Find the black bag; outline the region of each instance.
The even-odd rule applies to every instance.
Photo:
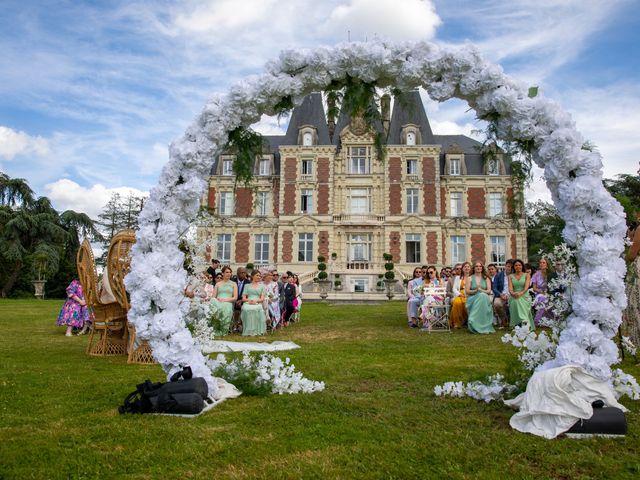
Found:
[[[608,435],[625,435],[627,431],[627,425],[624,413],[621,409],[614,407],[604,407],[604,402],[597,400],[591,405],[594,407],[592,417],[586,420],[582,419],[575,423],[566,433],[571,434]]]
[[[137,385],[136,390],[126,397],[123,404],[118,409],[119,413],[158,413],[181,414],[197,414],[203,410],[208,394],[208,386],[205,380],[199,377],[193,379],[190,367],[187,367],[173,375],[168,383],[154,383],[148,380],[141,384]]]

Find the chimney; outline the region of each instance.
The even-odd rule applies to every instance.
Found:
[[[389,94],[384,94],[381,98],[381,110],[382,122],[385,134],[388,135],[390,123],[390,107],[391,99]]]

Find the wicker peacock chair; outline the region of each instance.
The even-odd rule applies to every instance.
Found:
[[[112,292],[116,300],[122,307],[127,312],[130,306],[128,296],[124,284],[124,278],[130,269],[130,250],[135,242],[135,232],[132,230],[124,230],[117,233],[113,238],[108,252],[107,263],[108,278]],[[150,346],[147,341],[140,342],[137,338],[135,328],[131,323],[128,323],[128,363],[137,363],[150,364],[155,363]]]
[[[79,280],[83,288],[86,302],[94,316],[90,337],[86,352],[93,356],[109,356],[126,354],[126,311],[118,302],[105,303],[101,302],[98,295],[97,278],[93,253],[89,242],[85,239],[78,251],[76,261]],[[94,336],[98,331],[101,335],[94,345]]]

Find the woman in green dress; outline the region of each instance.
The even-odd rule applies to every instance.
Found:
[[[489,296],[491,292],[491,281],[483,264],[479,261],[474,264],[474,272],[465,282],[466,306],[468,313],[468,328],[473,333],[495,333],[493,326],[493,310],[491,300]]]
[[[233,320],[234,303],[237,299],[237,284],[231,280],[232,270],[228,265],[222,268],[222,280],[215,285],[210,303],[210,312],[213,319],[214,317],[214,336],[224,336],[228,334]]]
[[[535,328],[532,315],[532,301],[528,291],[530,284],[530,275],[524,271],[524,264],[522,260],[516,259],[513,264],[513,273],[508,276],[508,283],[510,296],[509,301],[510,324],[511,328],[520,325],[527,325],[532,332]]]
[[[265,296],[265,290],[264,285],[261,281],[261,273],[257,270],[253,270],[250,276],[252,283],[244,287],[242,298],[243,303],[241,311],[241,318],[243,327],[242,336],[248,336],[263,335],[266,331],[266,318],[263,304]]]

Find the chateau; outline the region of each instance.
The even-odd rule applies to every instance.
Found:
[[[293,111],[285,136],[266,136],[263,154],[255,161],[253,182],[248,187],[235,183],[232,167],[234,156],[223,154],[216,158],[212,167],[207,198],[202,199],[216,219],[205,234],[211,236],[215,246],[212,256],[234,268],[249,263],[256,265],[275,264],[280,271],[290,270],[300,275],[304,283],[317,274],[317,256],[325,256],[331,274],[339,274],[345,292],[367,292],[373,290],[384,267],[383,253],[392,253],[397,278],[409,277],[414,267],[426,264],[440,267],[477,259],[502,264],[509,257],[526,257],[526,232],[523,219],[515,230],[507,213],[507,200],[513,193],[508,157],[498,153],[495,159],[484,162],[480,153],[480,143],[464,135],[433,135],[419,92],[413,91],[394,99],[392,112],[389,96],[382,96],[381,122],[371,128],[361,119],[342,114],[337,120],[326,117],[321,93],[311,94]],[[382,133],[386,141],[386,154],[383,160],[377,158],[373,131]]]

